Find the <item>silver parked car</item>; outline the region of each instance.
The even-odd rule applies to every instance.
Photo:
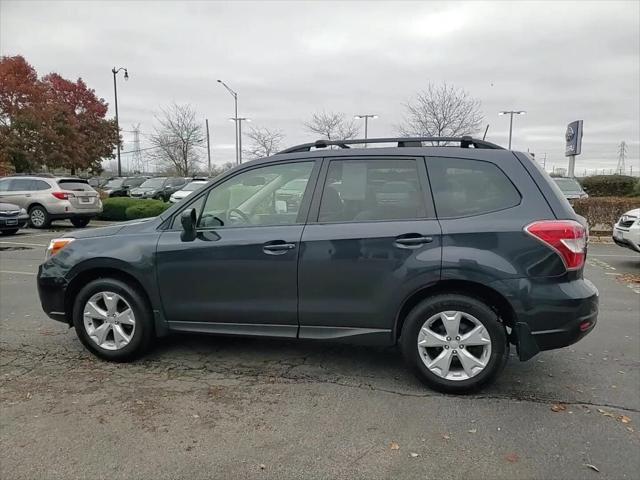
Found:
[[[97,192],[84,180],[72,177],[57,177],[41,175],[35,176],[28,175],[22,176],[15,176],[0,178],[0,201],[14,204],[28,211],[30,227],[39,228],[45,228],[49,226],[52,220],[63,219],[69,219],[75,227],[82,228],[86,226],[90,220],[102,212],[102,203]]]

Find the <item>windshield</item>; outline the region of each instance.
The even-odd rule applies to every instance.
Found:
[[[124,181],[124,179],[120,178],[116,179],[113,179],[108,181],[105,186],[104,188],[109,189],[118,188],[122,186]]]
[[[193,181],[195,182],[191,182],[181,189],[184,191],[192,191],[196,190],[206,184],[208,182],[197,181]]]
[[[157,177],[159,178],[154,178],[147,180],[141,184],[140,188],[158,188],[163,186],[166,180],[166,178],[162,177]]]
[[[554,180],[559,187],[563,192],[577,192],[582,191],[580,184],[574,179],[568,178],[554,178]]]

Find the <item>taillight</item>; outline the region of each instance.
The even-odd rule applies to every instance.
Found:
[[[568,270],[576,270],[581,268],[584,264],[586,254],[587,234],[585,227],[576,221],[570,220],[545,220],[531,223],[524,228],[526,232],[544,243],[559,254]]]
[[[65,192],[52,192],[52,195],[57,198],[61,200],[67,200],[72,197],[76,197],[75,196],[73,193]]]

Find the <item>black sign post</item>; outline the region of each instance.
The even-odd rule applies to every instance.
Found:
[[[565,136],[566,143],[565,148],[565,156],[569,157],[568,177],[574,177],[575,165],[575,156],[581,154],[581,147],[583,132],[583,120],[578,120],[568,124]]]

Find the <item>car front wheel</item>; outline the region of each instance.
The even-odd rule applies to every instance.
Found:
[[[442,294],[428,299],[417,305],[406,318],[401,337],[401,345],[404,357],[409,365],[423,382],[433,389],[447,393],[470,393],[492,382],[502,370],[507,360],[509,351],[506,331],[495,313],[489,306],[474,298],[459,294]]]
[[[130,361],[144,352],[150,344],[153,337],[153,322],[151,312],[143,296],[134,288],[121,280],[108,278],[101,278],[90,282],[79,292],[74,302],[73,321],[77,335],[86,348],[99,357],[107,360],[121,362]]]

